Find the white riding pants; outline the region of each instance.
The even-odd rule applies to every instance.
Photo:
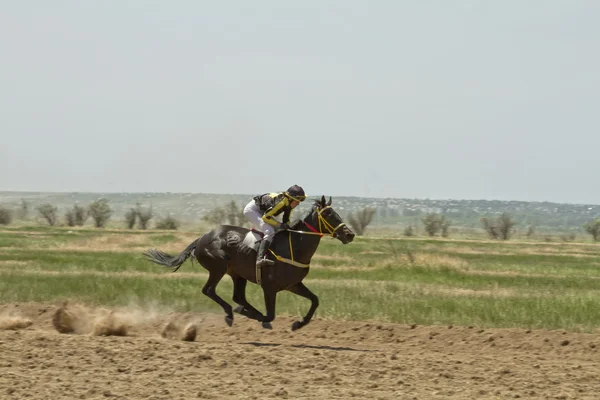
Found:
[[[245,207],[243,211],[244,216],[251,222],[255,229],[259,230],[265,234],[264,240],[271,241],[275,233],[275,227],[267,223],[262,220],[263,213],[253,199]]]

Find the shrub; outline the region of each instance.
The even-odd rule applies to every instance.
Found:
[[[243,208],[238,207],[237,203],[233,200],[225,206],[226,219],[230,225],[237,225],[242,226],[247,221],[243,213]]]
[[[451,221],[447,220],[445,216],[443,215],[432,213],[430,213],[425,215],[422,219],[423,224],[425,230],[429,236],[434,236],[439,233],[444,237],[448,237],[448,230],[451,224]]]
[[[5,207],[1,206],[0,207],[0,224],[5,225],[11,224],[13,215],[11,210]]]
[[[135,209],[131,208],[128,212],[125,213],[125,219],[126,227],[129,229],[133,229],[135,225],[137,218],[137,213]]]
[[[600,219],[596,219],[594,220],[589,222],[583,225],[583,227],[587,233],[591,235],[594,241],[598,241],[598,239],[600,235]]]
[[[148,208],[143,208],[140,203],[136,203],[136,213],[138,220],[138,228],[144,230],[148,228],[149,221],[153,218],[153,214],[152,205]]]
[[[95,226],[99,228],[105,227],[106,223],[110,218],[112,214],[112,210],[109,205],[107,199],[102,198],[91,203],[88,207],[89,214],[95,222]]]
[[[348,221],[352,228],[354,232],[357,236],[361,236],[365,233],[367,226],[371,223],[376,210],[375,208],[366,207],[356,212],[356,214],[350,213],[348,216]]]
[[[47,221],[50,226],[52,226],[56,225],[57,221],[57,213],[58,209],[54,206],[49,203],[45,203],[40,205],[36,208],[40,216]]]
[[[171,230],[177,230],[180,225],[179,221],[170,215],[158,221],[156,225],[156,229]]]
[[[77,205],[74,205],[73,209],[69,210],[65,215],[65,218],[68,226],[83,226],[88,217],[88,214],[85,208]]]
[[[29,214],[29,204],[23,199],[21,199],[20,208],[19,206],[18,214],[18,218],[22,220],[26,220],[28,218]]]
[[[224,208],[218,207],[216,207],[208,212],[207,214],[202,217],[202,221],[203,220],[213,225],[219,225],[223,223],[226,219],[227,217],[227,212]]]
[[[504,213],[495,219],[497,220],[491,220],[486,217],[480,219],[484,227],[490,238],[495,239],[508,240],[514,231],[514,227],[516,223],[508,213]]]

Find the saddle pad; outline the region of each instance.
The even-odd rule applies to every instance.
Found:
[[[258,249],[260,242],[263,238],[263,237],[262,233],[254,230],[252,230],[246,234],[243,240],[242,244],[247,247],[256,251],[258,251]]]

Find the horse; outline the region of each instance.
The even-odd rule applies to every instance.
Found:
[[[281,291],[287,290],[311,301],[310,309],[301,321],[297,320],[291,325],[294,331],[308,324],[311,320],[319,304],[318,297],[307,288],[302,282],[309,272],[311,259],[319,245],[321,237],[328,235],[339,240],[344,244],[352,242],[355,235],[331,206],[332,198],[327,201],[324,195],[320,200],[316,200],[305,217],[294,222],[289,229],[276,232],[267,255],[275,261],[275,265],[256,267],[256,255],[257,243],[260,239],[256,231],[237,226],[222,225],[196,239],[178,256],[173,256],[156,249],[149,249],[143,253],[147,260],[171,268],[175,272],[192,255],[209,273],[209,277],[201,292],[221,306],[225,312],[225,322],[232,327],[235,312],[262,323],[263,328],[272,329],[271,323],[275,318],[276,294]],[[266,312],[265,316],[246,300],[245,290],[248,281],[259,284],[263,289]],[[233,282],[233,301],[240,306],[234,308],[216,294],[216,287],[225,274],[229,275]]]

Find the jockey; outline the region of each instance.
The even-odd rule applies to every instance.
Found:
[[[305,200],[306,196],[303,188],[297,185],[293,185],[286,192],[270,193],[256,196],[245,207],[243,213],[253,226],[264,233],[257,255],[256,266],[273,265],[274,261],[266,258],[266,254],[273,239],[276,228],[280,230],[289,228],[290,215],[292,210],[301,202]],[[273,218],[283,212],[282,223]]]

